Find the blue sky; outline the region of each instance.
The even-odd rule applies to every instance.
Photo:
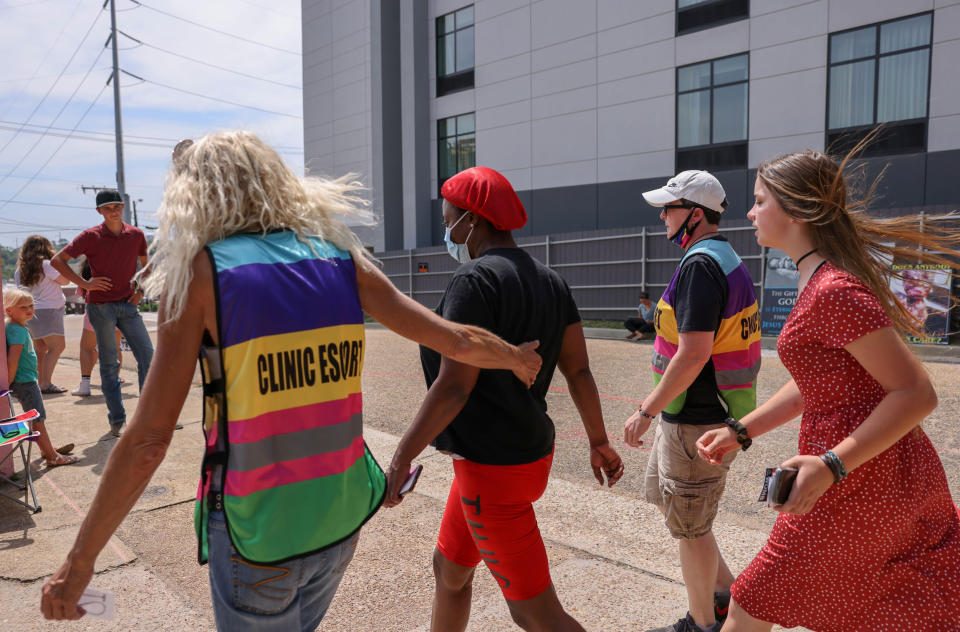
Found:
[[[170,154],[175,141],[221,129],[249,129],[277,148],[295,171],[302,173],[302,93],[300,0],[140,0],[116,0],[118,29],[131,37],[120,35],[120,68],[147,81],[122,74],[121,95],[127,192],[136,203],[141,227],[154,225]],[[109,9],[101,10],[102,0],[0,0],[0,59],[5,61],[0,77],[0,245],[15,246],[34,231],[54,239],[71,239],[78,231],[102,221],[94,209],[94,192],[81,192],[80,185],[115,186],[115,158],[112,86],[105,85],[111,73],[111,49],[104,46],[110,31]],[[186,57],[236,72],[230,72],[191,61]],[[215,33],[192,22],[226,33]],[[220,99],[215,101],[190,92]]]

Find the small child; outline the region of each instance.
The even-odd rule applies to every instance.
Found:
[[[19,401],[25,411],[36,409],[40,417],[33,422],[33,428],[40,433],[37,443],[48,468],[76,463],[78,458],[71,455],[60,454],[54,448],[45,427],[45,411],[42,397],[38,382],[37,359],[26,323],[34,316],[34,302],[31,294],[18,288],[9,288],[3,292],[3,301],[6,314],[5,328],[6,336],[8,375],[11,381],[10,390]]]

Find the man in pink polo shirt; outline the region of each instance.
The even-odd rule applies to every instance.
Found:
[[[102,388],[108,408],[108,418],[113,436],[119,436],[126,419],[120,388],[115,329],[119,328],[125,337],[137,361],[139,384],[142,389],[153,354],[153,346],[137,307],[144,294],[134,279],[138,263],[142,268],[147,262],[147,243],[142,230],[122,222],[123,201],[117,190],[102,190],[96,195],[97,209],[104,219],[103,223],[82,232],[66,247],[55,255],[51,263],[63,276],[87,291],[87,311],[97,339]],[[91,278],[87,281],[75,273],[68,265],[68,261],[85,254],[91,268]]]

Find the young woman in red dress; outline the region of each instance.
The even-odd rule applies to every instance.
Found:
[[[820,152],[807,151],[783,156],[759,166],[755,187],[756,203],[749,213],[761,245],[783,249],[799,266],[799,296],[778,340],[779,356],[793,378],[770,399],[740,421],[754,438],[802,414],[797,454],[781,465],[800,469],[765,546],[732,585],[732,608],[722,631],[769,631],[774,623],[790,628],[800,626],[820,632],[874,630],[926,632],[960,631],[960,522],[939,456],[920,424],[937,406],[937,396],[925,371],[906,346],[901,334],[916,333],[921,326],[889,290],[890,258],[911,263],[951,264],[950,260],[931,251],[957,256],[958,232],[929,222],[921,233],[917,216],[880,221],[863,213],[867,200],[849,202],[845,173],[850,155],[840,164]],[[724,453],[739,447],[734,431],[724,427],[706,434],[697,445],[703,458],[719,463]]]

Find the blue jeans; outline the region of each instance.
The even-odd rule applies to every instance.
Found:
[[[219,631],[289,632],[299,630],[312,632],[317,629],[333,598],[345,571],[353,557],[359,537],[359,532],[342,542],[315,554],[274,565],[255,564],[244,560],[231,544],[222,511],[210,511],[208,522],[209,573],[216,625]]]
[[[102,388],[108,409],[108,420],[111,426],[119,427],[125,423],[126,415],[121,396],[115,329],[118,327],[130,346],[138,365],[138,374],[139,386],[141,391],[147,375],[153,355],[153,345],[136,305],[128,302],[117,302],[100,304],[88,304],[86,309],[97,340]]]

